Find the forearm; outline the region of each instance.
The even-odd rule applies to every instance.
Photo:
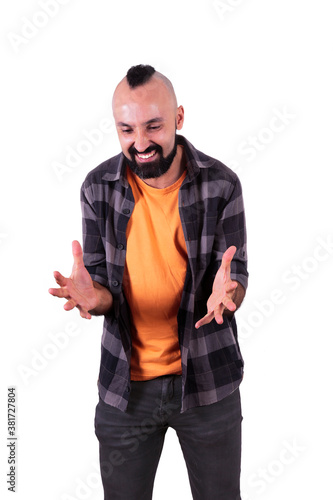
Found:
[[[239,308],[242,303],[245,296],[246,291],[244,287],[238,282],[237,283],[237,287],[234,292],[234,294],[232,298],[232,300],[236,306],[236,310]],[[227,316],[229,316],[233,315],[235,311],[229,311],[226,307],[223,314]]]
[[[235,304],[237,309],[239,308],[242,303],[245,296],[246,291],[244,287],[238,282],[237,281],[238,285],[237,288],[235,290],[235,294],[233,300]]]
[[[98,303],[96,307],[88,312],[91,313],[89,314],[96,316],[103,315],[107,313],[112,308],[113,302],[113,298],[111,293],[108,289],[97,282],[93,280],[93,284],[97,294],[98,299]]]

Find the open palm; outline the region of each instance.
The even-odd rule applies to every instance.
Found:
[[[220,267],[215,277],[213,284],[212,293],[207,302],[207,314],[196,323],[195,327],[197,328],[210,322],[215,317],[216,323],[223,324],[223,312],[227,309],[230,311],[236,311],[236,306],[232,299],[235,291],[239,283],[231,280],[230,275],[231,262],[236,251],[236,246],[230,246],[223,255],[222,262]]]
[[[76,307],[79,309],[81,317],[88,319],[92,318],[89,311],[95,308],[98,303],[98,297],[90,275],[84,265],[83,260],[83,254],[81,246],[78,241],[73,241],[72,246],[72,250],[74,261],[72,272],[69,278],[64,277],[60,272],[56,271],[54,273],[54,277],[60,288],[50,288],[49,293],[54,296],[67,299],[67,301],[64,306],[64,309],[68,311]]]

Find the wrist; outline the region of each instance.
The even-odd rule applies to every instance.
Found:
[[[101,285],[97,282],[93,280],[93,284],[95,289],[97,300],[97,305],[91,310],[88,312],[92,315],[98,316],[99,315],[104,315],[109,312],[112,307],[113,303],[113,298],[111,292],[105,287]]]
[[[242,303],[245,296],[245,288],[238,282],[237,281],[237,286],[234,291],[234,293],[232,299],[234,303],[236,306],[236,310],[240,307],[241,303]],[[232,312],[231,310],[230,313]],[[235,312],[234,310],[233,313]]]

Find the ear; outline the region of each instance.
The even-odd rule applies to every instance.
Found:
[[[183,126],[184,120],[184,110],[183,106],[179,106],[177,109],[176,122],[176,126],[177,130],[181,130]]]

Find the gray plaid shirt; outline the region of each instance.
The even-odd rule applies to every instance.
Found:
[[[195,330],[194,323],[207,313],[206,303],[211,292],[214,278],[226,249],[233,244],[238,248],[231,265],[231,278],[247,287],[246,229],[241,186],[237,175],[220,162],[195,149],[183,136],[177,135],[177,142],[183,146],[186,159],[187,174],[179,190],[179,212],[188,254],[188,264],[178,316],[178,330],[182,364],[182,412],[192,407],[211,404],[220,400],[235,390],[241,382],[243,375],[243,362],[238,343],[235,317],[225,318],[221,326],[214,321]],[[104,162],[88,174],[81,188],[84,263],[93,279],[110,290],[114,300],[113,309],[105,315],[101,345],[101,360],[98,387],[100,396],[106,403],[126,411],[131,388],[130,373],[131,343],[130,313],[123,291],[124,270],[126,255],[126,228],[134,207],[134,200],[131,188],[126,179],[126,160],[122,153]]]

